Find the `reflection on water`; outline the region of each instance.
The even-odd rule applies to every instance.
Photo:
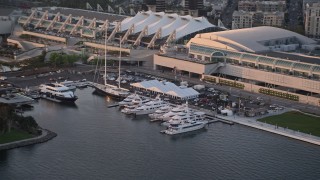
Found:
[[[185,133],[179,134],[174,135],[170,136],[170,139],[174,141],[185,139],[189,139],[194,138],[199,135],[203,133],[206,133],[207,131],[207,129],[205,128],[201,129],[198,130]]]

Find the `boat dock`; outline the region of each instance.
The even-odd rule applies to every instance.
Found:
[[[208,124],[219,122],[226,123],[224,124],[234,125],[234,123],[235,122],[224,119],[214,116],[206,114],[206,119],[208,119]]]
[[[116,107],[120,106],[118,105],[120,104],[113,104],[111,105],[106,106],[109,108]]]

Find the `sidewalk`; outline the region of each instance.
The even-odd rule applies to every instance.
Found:
[[[243,125],[250,127],[255,128],[266,131],[276,134],[280,135],[299,140],[317,145],[320,145],[320,137],[315,136],[297,131],[269,124],[257,121],[257,117],[251,117],[253,118],[248,117],[236,116],[238,115],[232,116],[224,116],[218,115],[215,117],[217,117],[234,122]],[[258,117],[259,118],[267,117],[265,116],[267,115]],[[271,115],[275,115],[279,113],[274,113],[276,114],[271,114]],[[270,114],[269,115],[266,116],[270,116]]]

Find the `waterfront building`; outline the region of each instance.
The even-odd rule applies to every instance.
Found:
[[[95,48],[101,47],[99,39],[103,38],[106,31],[107,31],[108,37],[107,42],[113,44],[121,42],[124,48],[143,46],[147,46],[149,48],[159,47],[166,43],[168,44],[174,42],[183,42],[193,37],[196,33],[218,31],[222,29],[213,25],[204,17],[179,16],[178,14],[168,14],[163,12],[141,11],[132,17],[107,13],[75,9],[54,7],[56,8],[41,8],[33,9],[29,15],[20,17],[19,24],[30,30],[22,32],[37,37],[54,39],[65,43],[67,42],[66,38],[73,36],[87,38],[89,42],[84,42],[85,45]]]
[[[206,78],[213,83],[220,83],[242,89],[281,97],[305,103],[310,103],[316,105],[320,105],[320,65],[319,58],[315,57],[298,55],[297,53],[288,53],[285,51],[293,51],[308,47],[317,47],[315,41],[299,34],[279,28],[262,26],[253,28],[199,34],[190,40],[187,45],[188,53],[180,53],[167,51],[154,55],[154,68],[161,70],[179,70],[179,73],[195,77]]]
[[[199,93],[195,90],[193,88],[179,87],[173,83],[169,82],[161,82],[157,80],[148,80],[150,81],[145,81],[137,83],[135,83],[129,84],[133,87],[140,90],[142,89],[143,90],[148,91],[155,94],[159,94],[166,95],[172,98],[176,99],[185,100],[197,98],[199,95]]]

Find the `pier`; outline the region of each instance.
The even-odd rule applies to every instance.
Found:
[[[116,107],[120,106],[118,105],[120,104],[113,104],[111,105],[106,106],[109,108]]]
[[[280,127],[265,123],[257,121],[257,119],[253,117],[253,118],[238,116],[237,115],[233,116],[225,116],[217,115],[217,118],[226,120],[227,121],[232,122],[246,126],[266,131],[272,133],[284,136],[290,138],[298,140],[317,145],[320,145],[320,137],[319,137],[312,135],[289,129]]]

